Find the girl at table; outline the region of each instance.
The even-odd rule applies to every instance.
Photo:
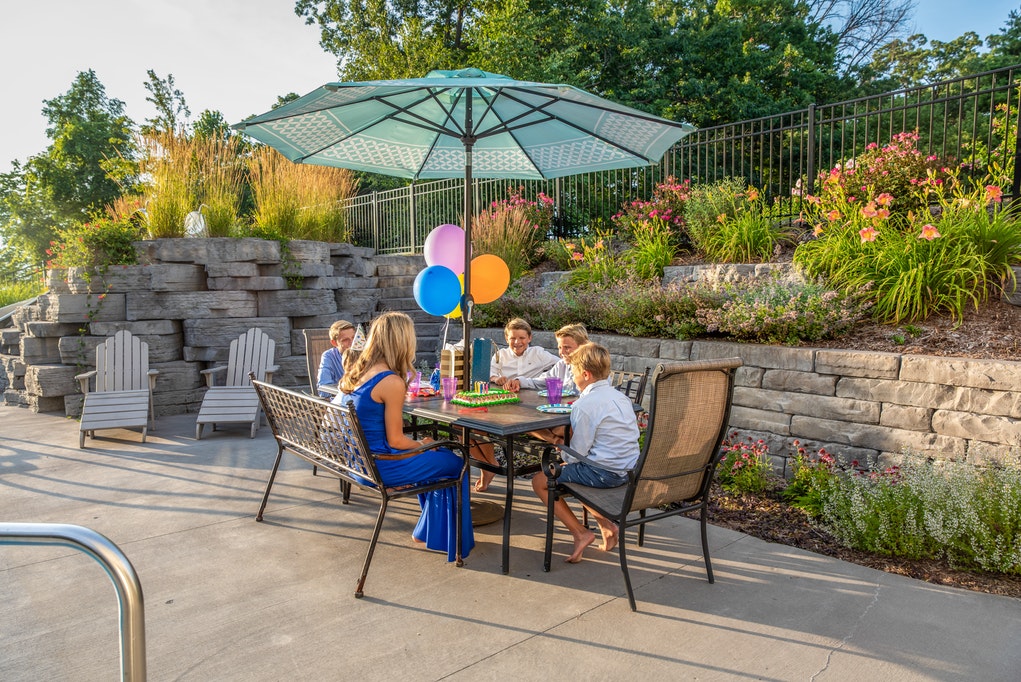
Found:
[[[416,347],[416,337],[412,320],[404,313],[391,311],[382,314],[373,321],[364,348],[341,379],[339,394],[333,402],[353,405],[363,429],[368,446],[372,452],[398,454],[430,442],[429,438],[417,441],[407,436],[403,429],[403,406],[407,390],[405,378],[412,371]],[[449,561],[455,561],[455,493],[453,488],[445,488],[418,495],[422,512],[413,534],[414,541],[425,545],[428,549],[447,552]],[[463,459],[447,448],[423,452],[400,459],[377,459],[376,464],[383,481],[389,487],[457,476],[463,465]],[[460,488],[462,517],[462,556],[467,557],[474,544],[474,537],[471,523],[469,481],[466,475]]]

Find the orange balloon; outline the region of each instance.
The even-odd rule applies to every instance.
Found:
[[[471,279],[470,286],[471,294],[476,304],[485,304],[497,300],[506,290],[510,282],[510,272],[506,263],[498,256],[491,254],[484,254],[471,259]]]

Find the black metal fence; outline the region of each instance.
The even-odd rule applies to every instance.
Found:
[[[478,180],[473,184],[474,205],[480,209],[514,191],[532,200],[541,192],[554,199],[555,217],[552,236],[573,236],[608,227],[610,219],[627,201],[650,198],[655,184],[671,175],[698,185],[728,178],[742,178],[778,203],[781,214],[797,215],[804,193],[811,193],[818,174],[862,153],[871,142],[882,146],[901,132],[918,132],[918,150],[982,175],[995,166],[1012,179],[1007,194],[1018,197],[1021,169],[1018,135],[1021,64],[937,83],[725,125],[700,129],[672,147],[660,164],[638,169],[587,174],[545,181]],[[348,217],[355,244],[374,247],[380,253],[418,252],[430,230],[440,223],[459,223],[463,206],[463,180],[443,180],[359,196],[348,201]]]

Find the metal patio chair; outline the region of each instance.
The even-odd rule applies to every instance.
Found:
[[[653,374],[649,424],[641,453],[627,484],[615,488],[601,489],[570,483],[557,483],[561,468],[552,447],[544,454],[543,465],[548,477],[549,494],[544,570],[550,571],[554,522],[553,506],[556,499],[570,496],[616,523],[619,528],[619,555],[631,609],[637,610],[626,558],[626,528],[638,525],[638,546],[643,546],[645,524],[663,518],[697,510],[699,514],[703,555],[709,583],[714,582],[706,531],[710,487],[728,425],[736,370],[742,363],[738,357],[658,366]],[[563,451],[576,455],[566,446]]]

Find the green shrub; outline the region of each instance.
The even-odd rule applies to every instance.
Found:
[[[693,186],[689,198],[685,206],[685,216],[688,230],[696,244],[704,233],[726,219],[734,218],[741,203],[741,198],[748,187],[745,179],[728,177],[713,183]]]
[[[812,518],[817,518],[822,515],[825,496],[827,492],[835,483],[835,458],[822,447],[814,459],[809,457],[799,441],[795,440],[792,445],[797,449],[793,464],[793,475],[782,492],[782,498],[795,507],[802,509]]]
[[[0,308],[29,299],[38,295],[44,292],[44,288],[41,283],[34,281],[4,281],[0,280]]]
[[[635,245],[624,254],[624,258],[632,274],[640,280],[660,279],[663,275],[665,266],[670,265],[677,251],[675,234],[671,230],[669,223],[660,219],[651,219],[633,225],[632,233]]]
[[[1021,575],[1021,472],[1017,467],[981,469],[969,464],[954,462],[932,462],[909,456],[900,467],[873,468],[863,472],[840,472],[824,491],[821,520],[832,533],[850,547],[879,554],[918,559],[932,558],[945,560],[953,566],[966,569],[981,569]]]
[[[680,181],[671,176],[654,186],[652,198],[648,201],[638,200],[626,203],[620,212],[613,216],[612,221],[619,237],[626,240],[634,239],[634,229],[651,221],[657,221],[667,226],[673,235],[672,243],[683,249],[690,245],[690,239],[686,227],[686,206],[689,199],[691,188],[688,180]]]
[[[140,228],[127,221],[116,221],[109,218],[99,217],[90,222],[58,230],[58,240],[51,242],[51,248],[46,250],[51,259],[47,261],[47,268],[62,268],[79,267],[102,272],[111,265],[130,265],[138,263],[137,254],[132,242],[143,238]]]
[[[723,300],[717,305],[708,305],[697,309],[696,318],[711,333],[722,333],[737,339],[773,343],[794,343],[833,337],[850,328],[864,317],[867,308],[860,294],[848,295],[831,290],[819,282],[804,281],[799,276],[775,276],[750,283],[704,283],[703,287],[716,288]]]
[[[700,198],[697,204],[698,217],[690,216],[689,230],[695,247],[708,261],[718,263],[745,263],[770,260],[779,243],[789,239],[789,235],[771,215],[769,209],[763,205],[758,189],[746,186],[742,180],[728,179],[710,186],[700,192]],[[689,201],[689,210],[696,206],[696,200]],[[709,215],[713,211],[717,212],[710,221]]]

